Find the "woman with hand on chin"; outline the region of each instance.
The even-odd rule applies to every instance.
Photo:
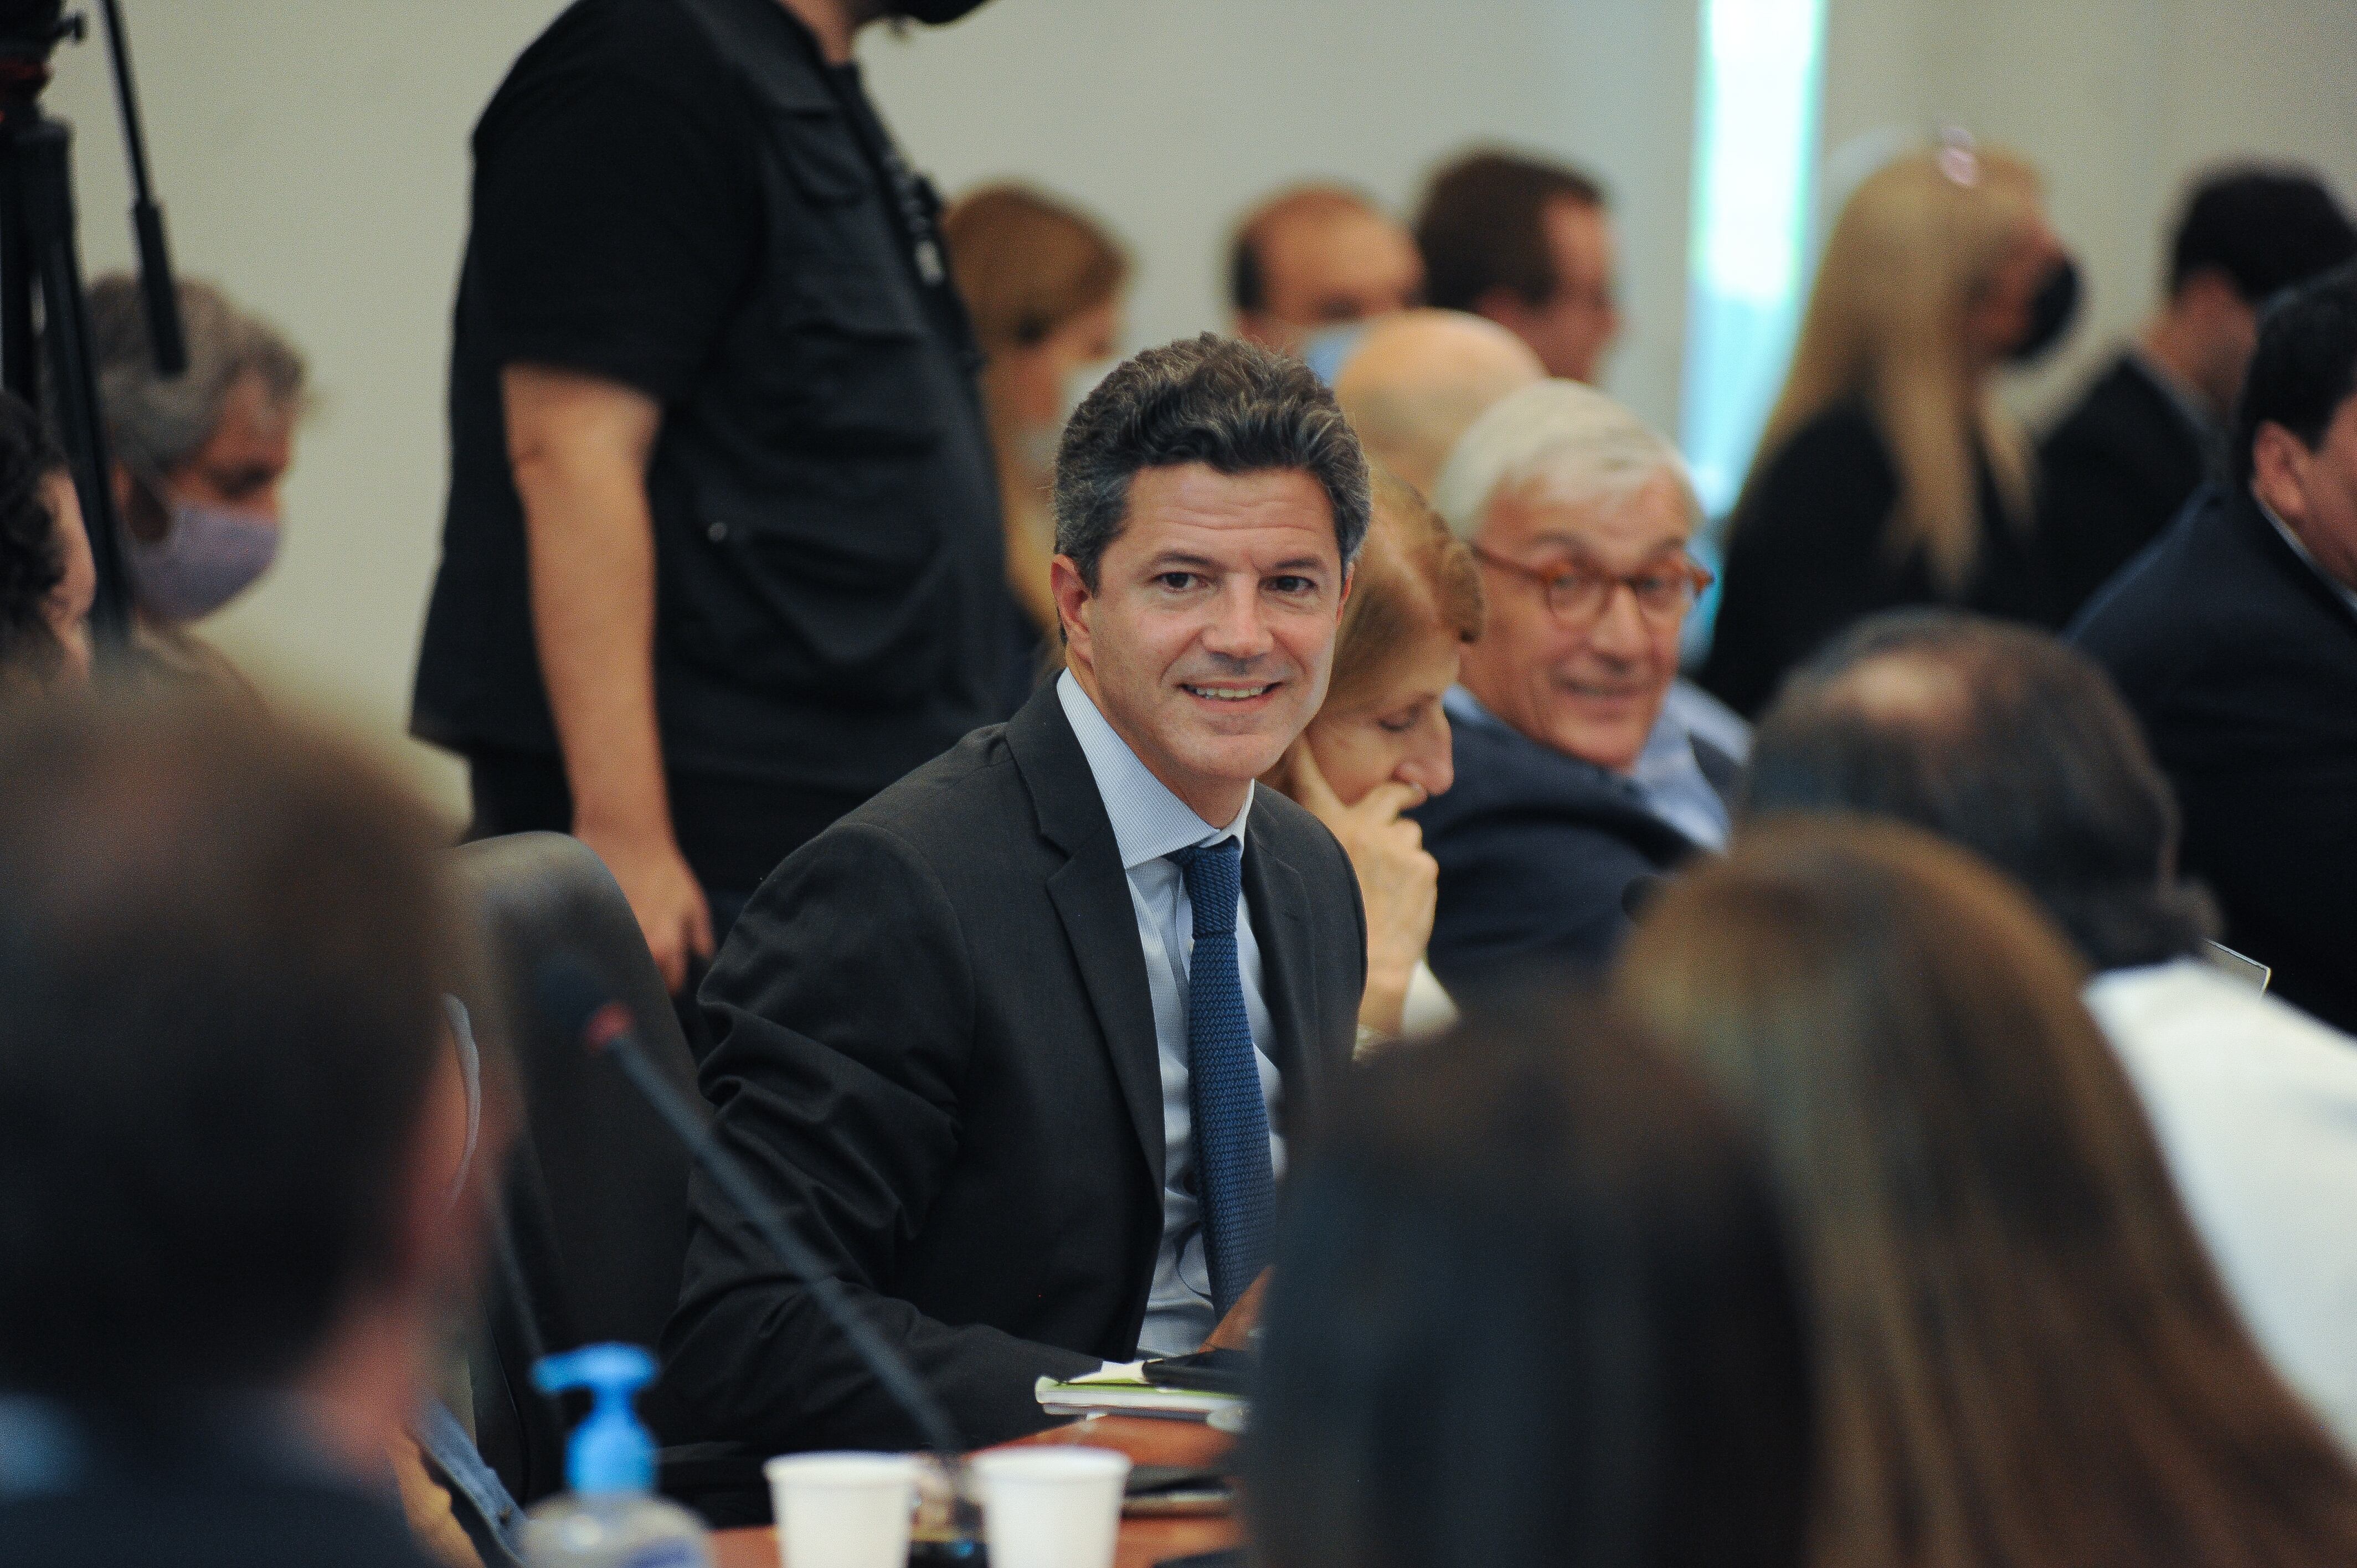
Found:
[[[1455,1020],[1456,1010],[1424,961],[1436,908],[1437,865],[1422,846],[1420,828],[1403,815],[1453,782],[1451,736],[1441,699],[1457,680],[1461,647],[1480,636],[1483,607],[1474,559],[1411,488],[1377,468],[1374,475],[1373,517],[1338,632],[1328,693],[1317,715],[1264,781],[1312,811],[1333,832],[1351,859],[1365,906],[1369,947],[1367,984],[1360,1015],[1361,1052],[1376,1041],[1436,1031]]]

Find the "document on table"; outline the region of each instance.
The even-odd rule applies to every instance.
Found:
[[[1060,1416],[1122,1414],[1187,1420],[1206,1420],[1215,1412],[1243,1405],[1242,1396],[1156,1386],[1143,1378],[1143,1362],[1113,1364],[1065,1382],[1041,1377],[1035,1385],[1036,1399],[1046,1414]]]

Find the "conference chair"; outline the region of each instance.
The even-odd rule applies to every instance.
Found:
[[[535,982],[547,960],[562,952],[584,961],[636,1015],[640,1040],[659,1069],[700,1104],[693,1063],[665,987],[626,899],[604,864],[575,838],[534,832],[477,842],[453,851],[460,883],[479,918],[486,959],[478,983],[489,994],[463,997],[479,1040],[503,1045],[520,1090],[522,1118],[501,1195],[497,1268],[489,1285],[487,1353],[473,1371],[477,1446],[517,1498],[526,1505],[563,1487],[564,1421],[529,1379],[539,1355],[596,1341],[619,1340],[653,1348],[677,1298],[687,1240],[689,1155],[610,1061],[590,1055],[542,1015]],[[660,1437],[674,1436],[660,1380],[641,1398],[640,1410]]]

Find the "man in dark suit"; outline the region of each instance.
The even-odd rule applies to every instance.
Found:
[[[1520,966],[1603,961],[1627,928],[1629,889],[1702,847],[1723,844],[1728,822],[1724,797],[1748,736],[1743,723],[1697,690],[1675,684],[1683,618],[1709,576],[1686,553],[1700,511],[1675,448],[1620,405],[1581,384],[1554,380],[1524,388],[1492,405],[1458,442],[1434,489],[1436,508],[1482,564],[1487,593],[1484,636],[1464,653],[1461,687],[1450,693],[1456,783],[1414,813],[1439,868],[1438,905],[1428,956],[1435,973],[1452,993],[1477,987]]]
[[[2171,242],[2165,303],[2139,335],[2093,382],[2041,443],[2040,537],[2064,616],[2075,611],[2168,524],[2203,479],[2222,474],[2225,427],[2250,358],[2258,310],[2272,295],[2357,256],[2357,233],[2323,184],[2307,171],[2240,166],[2204,178],[2188,200]]]
[[[1057,462],[1054,582],[1070,669],[1006,725],[978,730],[789,857],[749,903],[703,993],[719,1043],[703,1069],[718,1133],[977,1444],[1044,1426],[1034,1380],[1199,1346],[1257,1278],[1285,1133],[1350,1061],[1365,964],[1364,920],[1347,856],[1307,811],[1254,787],[1322,701],[1341,602],[1369,514],[1366,464],[1329,394],[1298,362],[1209,336],[1143,353],[1115,371],[1073,416]],[[682,1304],[665,1337],[667,1380],[715,1438],[778,1449],[905,1446],[918,1434],[726,1202],[700,1187]]]
[[[471,1126],[458,1065],[441,1021],[453,940],[435,868],[443,828],[370,765],[303,726],[203,701],[117,697],[20,717],[0,744],[0,1193],[9,1195],[0,1234],[0,1565],[156,1564],[425,1568],[392,1487],[441,1318],[469,1262],[495,1117]]]
[[[2185,867],[2212,887],[2227,918],[2226,942],[2275,968],[2277,993],[2345,1031],[2357,1029],[2357,269],[2344,268],[2283,297],[2264,317],[2235,420],[2231,483],[2201,493],[2159,541],[2099,596],[2070,635],[2111,672],[2143,723],[2185,810]]]

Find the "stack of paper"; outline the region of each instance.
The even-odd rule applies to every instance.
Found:
[[[1036,1383],[1036,1397],[1044,1412],[1053,1416],[1077,1416],[1111,1413],[1185,1420],[1205,1420],[1214,1412],[1239,1407],[1245,1402],[1238,1395],[1161,1387],[1147,1382],[1142,1375],[1142,1362],[1109,1366],[1077,1379],[1060,1382],[1041,1377]]]

